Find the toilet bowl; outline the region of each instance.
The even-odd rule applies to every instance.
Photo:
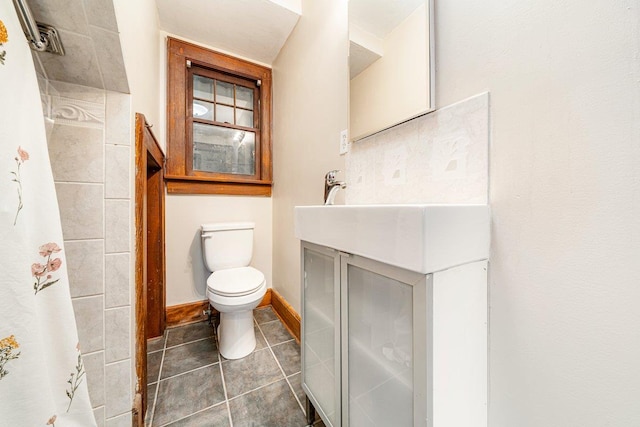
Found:
[[[255,333],[253,319],[253,309],[257,307],[266,293],[267,285],[263,273],[251,267],[240,267],[231,269],[219,270],[211,274],[207,281],[207,296],[211,304],[220,314],[220,323],[217,330],[219,347],[219,352],[227,359],[239,359],[252,353],[256,345]],[[233,288],[237,286],[237,292]]]
[[[220,314],[220,323],[217,331],[220,354],[227,359],[239,359],[252,353],[256,345],[253,317],[253,309],[257,307],[266,293],[267,284],[263,273],[249,265],[252,257],[254,224],[246,221],[241,223],[225,223],[205,224],[201,226],[202,249],[205,264],[211,273],[206,282],[207,288],[207,296],[211,304]]]

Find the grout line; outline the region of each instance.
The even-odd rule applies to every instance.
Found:
[[[160,427],[170,426],[172,424],[186,419],[192,416],[203,412],[226,403],[226,401],[222,401],[215,404],[205,408],[199,410],[181,418],[174,420],[173,420],[168,423],[164,424]]]
[[[87,238],[85,239],[64,239],[65,244],[66,243],[71,242],[79,242],[90,241],[94,241],[99,242],[103,240],[103,238]]]
[[[269,322],[264,322],[260,324],[257,323],[257,320],[256,323],[256,324],[260,325],[265,325],[270,324],[276,322],[280,322],[282,324],[283,322],[278,318],[274,319],[276,320],[267,321]]]
[[[48,84],[51,79],[49,79],[47,72],[42,62],[40,57],[39,52],[35,52],[35,55],[36,59],[40,66],[40,68],[44,75],[43,77],[46,81],[47,79],[46,95],[51,95],[47,92],[49,92]]]
[[[91,47],[90,48],[95,56],[94,57],[97,62],[98,77],[99,76],[103,91],[106,90],[104,75],[105,70],[103,70],[102,64],[100,60],[100,57],[97,50],[95,46],[97,41],[94,38],[94,34],[90,27],[89,20],[86,13],[86,8],[83,3],[81,6],[84,13],[85,21],[87,24],[87,37],[89,38]],[[79,36],[82,34],[78,33],[76,34]]]
[[[214,366],[214,365],[219,363],[220,362],[216,362],[205,365],[174,375],[164,378],[160,378],[157,382],[162,382],[182,376],[186,374],[191,373],[198,370]],[[163,363],[164,361],[164,354],[163,356]],[[161,377],[161,372],[160,375]]]
[[[273,351],[271,344],[269,344],[259,324],[256,322],[258,328],[265,339],[268,348],[276,362],[289,388],[292,393],[294,398],[298,404],[304,415],[306,415],[305,410],[302,404],[298,398],[296,393],[288,379],[288,378],[274,352]],[[273,346],[285,343],[276,344]]]
[[[72,297],[71,299],[72,301],[83,300],[85,300],[91,298],[104,297],[104,294],[97,294],[93,295],[82,296]],[[103,311],[104,309],[104,303],[103,305]]]
[[[227,359],[223,357],[221,358],[222,362],[222,363],[226,363],[238,361],[242,360],[245,358],[237,359]],[[251,356],[249,355],[252,355],[258,353],[261,351],[263,351],[267,350],[267,347],[263,347],[265,348],[257,349],[253,349],[255,350],[244,358]]]
[[[105,197],[104,200],[107,201],[114,201],[127,202],[131,201],[131,198],[115,197]]]
[[[116,309],[120,308],[131,307],[131,306],[130,302],[129,304],[116,305],[108,307],[105,307],[105,311],[108,310]],[[106,303],[106,293],[105,295],[105,305]],[[95,294],[98,295],[103,295],[101,294]]]
[[[275,347],[288,343],[292,341],[296,341],[295,340],[293,337],[292,339],[275,344],[271,345],[271,347]]]
[[[166,347],[166,349],[172,349],[189,344],[214,338],[215,337],[212,336],[208,337],[197,339],[190,341]]]
[[[81,352],[81,354],[83,358],[85,357],[94,355],[101,352],[105,352],[107,350],[103,349],[98,349],[100,350],[94,350],[90,352]]]
[[[256,391],[274,384],[283,380],[283,378],[279,378],[275,380],[251,390],[242,393],[229,399],[229,401],[238,399],[239,398]]]
[[[76,185],[80,185],[99,186],[104,186],[104,182],[100,182],[76,181],[75,181],[54,180],[54,184]],[[104,198],[103,196],[100,200],[101,200],[105,199]]]
[[[159,381],[162,370],[164,359],[164,352],[166,347],[166,343],[168,339],[168,332],[164,338],[164,343],[162,351],[163,352],[159,369],[158,373],[158,377],[156,380],[156,386],[155,395],[153,400],[153,404],[151,410],[151,414],[149,418],[149,427],[153,426],[153,419],[155,415],[155,410],[159,393],[160,384]]]
[[[147,356],[151,355],[152,354],[160,352],[164,350],[164,349],[165,348],[153,351],[149,351],[147,352]]]
[[[228,395],[224,373],[222,367],[222,358],[221,354],[219,350],[220,349],[217,334],[217,329],[214,325],[214,338],[218,352],[218,360],[221,378],[223,387],[224,397],[224,402],[226,406],[227,410],[228,420],[229,418],[230,427],[233,427],[233,421],[231,415]],[[215,326],[215,321],[214,324]]]

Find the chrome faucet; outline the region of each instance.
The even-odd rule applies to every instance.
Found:
[[[333,170],[328,172],[325,176],[325,188],[324,195],[325,205],[333,205],[334,203],[335,196],[339,189],[345,189],[347,185],[342,181],[337,181],[335,175],[341,171],[337,170]]]

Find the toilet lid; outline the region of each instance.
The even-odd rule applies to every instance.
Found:
[[[236,268],[219,270],[212,273],[207,280],[207,287],[210,292],[223,296],[241,296],[251,294],[261,287],[265,280],[263,273],[256,269],[251,267],[242,267]]]

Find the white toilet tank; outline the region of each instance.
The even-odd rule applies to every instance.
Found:
[[[231,268],[248,266],[252,258],[253,244],[253,232],[255,224],[251,222],[238,222],[234,223],[221,223],[203,224],[201,227],[201,237],[203,257],[206,266],[210,272],[218,270]]]

